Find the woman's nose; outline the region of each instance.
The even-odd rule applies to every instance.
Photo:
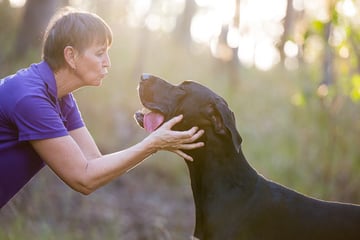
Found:
[[[109,54],[107,54],[105,55],[104,64],[103,62],[104,67],[106,67],[110,68],[111,66],[111,62]]]

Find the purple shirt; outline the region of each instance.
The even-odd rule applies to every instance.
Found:
[[[43,139],[65,136],[69,131],[85,126],[82,119],[75,100],[71,94],[66,95],[60,101],[57,97],[57,89],[54,74],[47,63],[43,61],[37,64],[32,64],[29,68],[20,70],[15,74],[0,80],[0,208],[6,204],[44,165],[43,161],[30,145],[29,141]]]

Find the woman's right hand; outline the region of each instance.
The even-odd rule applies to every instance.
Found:
[[[187,160],[192,161],[192,157],[186,154],[182,150],[189,150],[197,148],[204,146],[204,142],[194,142],[204,134],[204,130],[199,130],[199,128],[195,126],[190,129],[186,131],[175,131],[170,129],[182,120],[183,116],[180,115],[173,118],[166,122],[160,127],[155,131],[150,134],[146,139],[153,143],[150,145],[154,148],[155,152],[159,150],[165,150],[173,152],[177,154]]]

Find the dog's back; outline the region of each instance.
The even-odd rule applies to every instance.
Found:
[[[305,196],[292,190],[273,182],[266,180],[261,177],[260,182],[256,187],[255,194],[249,200],[249,212],[248,217],[244,219],[238,225],[239,231],[234,239],[264,239],[268,240],[277,239],[286,239],[301,240],[306,239],[323,240],[343,240],[341,239],[351,240],[360,239],[360,206],[351,204],[323,201]],[[244,213],[235,213],[239,215]]]

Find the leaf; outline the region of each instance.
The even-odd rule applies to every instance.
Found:
[[[291,103],[296,106],[299,107],[304,106],[306,103],[305,97],[303,93],[299,92],[297,93],[295,93],[291,98]]]
[[[325,25],[324,23],[318,20],[316,20],[312,22],[312,26],[315,32],[319,34],[322,34],[323,30],[324,32]]]
[[[356,102],[360,101],[360,75],[354,75],[351,80],[352,84],[352,87],[350,95],[351,99],[355,102]]]

